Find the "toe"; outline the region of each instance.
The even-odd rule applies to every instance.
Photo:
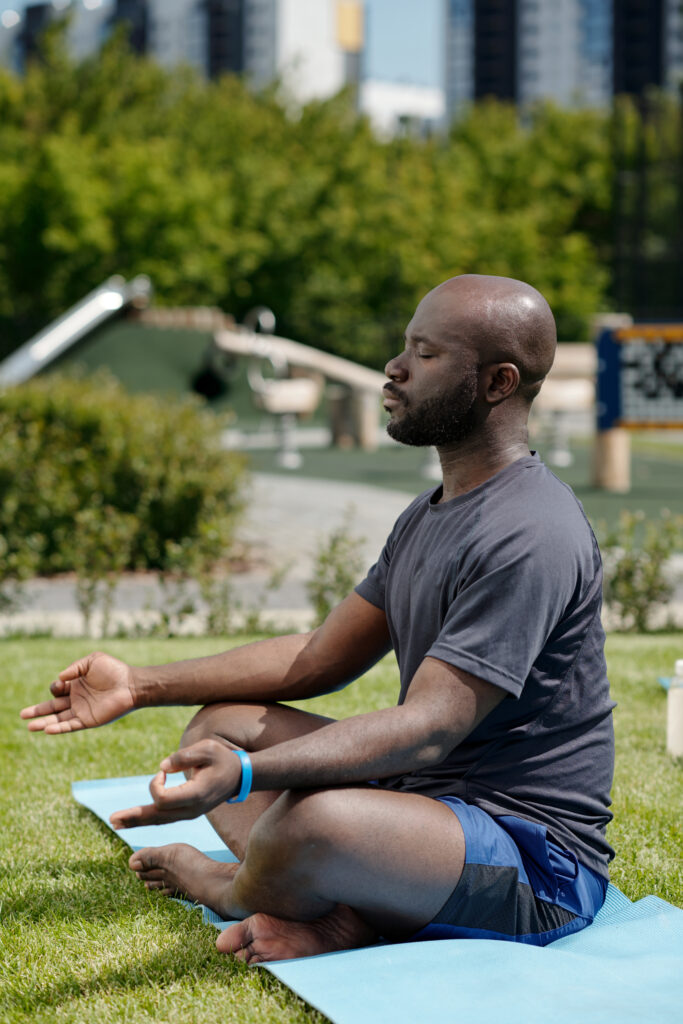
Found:
[[[147,881],[163,881],[166,877],[166,873],[160,869],[151,869],[149,870],[137,870],[135,873],[140,880]]]
[[[134,871],[140,871],[152,866],[150,855],[150,848],[145,848],[136,851],[130,856],[128,864],[130,869]]]
[[[217,938],[216,945],[219,951],[227,954],[231,953],[237,955],[250,940],[251,936],[248,932],[248,925],[243,921],[230,926],[222,931]]]

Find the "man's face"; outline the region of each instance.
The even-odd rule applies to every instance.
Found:
[[[387,364],[385,371],[390,380],[384,387],[384,407],[392,414],[386,429],[392,438],[406,445],[444,447],[461,441],[472,433],[477,424],[476,401],[478,392],[479,366],[474,352],[461,342],[448,335],[438,314],[438,306],[427,297],[420,305],[406,331],[405,350]]]

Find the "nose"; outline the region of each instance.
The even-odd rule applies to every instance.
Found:
[[[404,353],[400,353],[388,362],[385,367],[385,375],[393,381],[405,381],[408,375],[406,366],[403,360]]]

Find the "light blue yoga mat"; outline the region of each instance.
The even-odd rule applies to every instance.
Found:
[[[683,1019],[683,911],[652,895],[633,903],[610,884],[605,905],[589,928],[542,948],[492,940],[445,940],[385,945],[266,965],[266,969],[337,1024],[564,1024],[676,1024]],[[217,860],[234,860],[203,817],[194,821],[124,830],[118,833],[133,849],[179,841],[190,843]],[[78,782],[72,785],[74,798],[106,822],[113,810],[150,802],[147,786],[152,776]],[[204,917],[218,927],[225,926],[211,910]]]

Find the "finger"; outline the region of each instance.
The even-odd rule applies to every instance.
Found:
[[[161,824],[194,818],[202,814],[202,807],[198,805],[196,792],[188,794],[179,800],[176,795],[176,790],[185,790],[185,785],[154,793],[155,803],[114,812],[109,819],[114,829],[129,828],[150,824]]]
[[[177,751],[168,756],[162,761],[160,766],[163,771],[171,774],[190,768],[206,764],[212,761],[211,752],[211,748],[206,741],[201,741],[197,743]]]
[[[138,827],[143,825],[156,824],[162,824],[182,819],[183,815],[175,811],[170,811],[166,809],[160,809],[154,804],[125,809],[114,812],[109,819],[110,823],[115,830]]]
[[[163,797],[165,790],[166,773],[162,770],[159,770],[152,779],[149,785],[150,793],[156,804],[159,799]]]
[[[202,796],[200,785],[196,780],[190,780],[179,785],[164,787],[165,773],[161,770],[150,783],[150,792],[158,808],[171,810],[186,807],[191,808]],[[196,809],[194,813],[188,813],[185,817],[194,817],[202,812]]]
[[[79,731],[85,728],[80,719],[74,715],[71,711],[67,710],[56,715],[47,716],[41,719],[35,719],[28,722],[28,731],[42,731],[47,734],[53,735],[62,734]]]
[[[42,731],[48,734],[63,734],[78,731],[85,728],[80,719],[67,710],[56,715],[46,716],[45,718],[29,720],[28,725],[28,731]]]
[[[35,705],[25,707],[20,712],[21,719],[31,719],[44,716],[48,716],[66,709],[70,707],[70,699],[67,697],[61,697],[53,700],[45,701]]]
[[[87,728],[80,719],[70,711],[65,711],[56,716],[56,721],[48,724],[44,729],[45,734],[63,734],[82,730]],[[31,729],[31,724],[28,728]]]

